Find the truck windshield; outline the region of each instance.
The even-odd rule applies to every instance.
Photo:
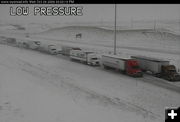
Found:
[[[134,69],[139,69],[141,68],[137,65],[131,67]]]

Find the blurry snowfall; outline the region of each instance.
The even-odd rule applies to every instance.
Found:
[[[65,57],[56,57],[39,53],[37,52],[0,45],[0,121],[3,122],[102,122],[121,122],[160,122],[164,121],[164,108],[167,106],[176,106],[180,105],[180,94],[176,92],[153,85],[145,80],[136,79],[114,72],[104,71],[103,69],[90,67],[81,64],[68,61]],[[4,23],[0,24],[0,36],[14,37],[22,39],[28,34],[32,40],[40,40],[47,43],[53,43],[59,45],[65,44],[83,47],[105,53],[113,51],[113,23],[105,22],[95,23],[67,23],[63,24],[59,23],[49,24],[36,23],[24,24],[14,24]],[[179,27],[180,23],[178,21],[168,22],[170,21],[157,22],[155,30],[154,29],[154,22],[134,22],[133,26],[129,23],[118,23],[117,40],[117,50],[119,54],[127,56],[139,54],[151,56],[169,60],[180,69],[180,36]],[[76,38],[76,34],[80,33],[82,34],[82,38]],[[147,80],[157,80],[151,77]]]

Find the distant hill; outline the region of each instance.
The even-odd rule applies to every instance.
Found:
[[[149,29],[137,29],[131,30],[125,29],[127,30],[117,30],[117,45],[120,46],[140,47],[151,47],[155,46],[156,48],[161,47],[168,47],[175,48],[179,49],[180,45],[180,35],[175,34],[168,30],[164,29],[155,29],[157,30]],[[41,36],[58,40],[64,40],[78,42],[83,42],[96,44],[111,45],[113,44],[114,36],[114,30],[91,26],[66,26],[64,27],[55,28],[36,34],[39,36]],[[79,34],[81,34],[81,38],[78,38],[75,36]]]

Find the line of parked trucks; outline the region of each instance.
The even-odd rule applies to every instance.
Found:
[[[80,62],[88,65],[95,66],[101,66],[105,69],[114,69],[132,77],[143,77],[143,72],[149,72],[154,76],[165,79],[171,81],[180,81],[180,76],[177,72],[175,66],[170,64],[170,61],[155,58],[151,57],[141,56],[137,55],[129,57],[131,58],[126,58],[118,55],[108,54],[103,54],[99,55],[97,52],[93,51],[85,50],[78,47],[63,45],[59,46],[46,44],[39,41],[29,40],[24,41],[26,40],[21,41],[17,40],[16,41],[16,46],[36,50],[47,53],[55,55],[61,54],[62,55],[68,56],[71,60]],[[15,40],[7,38],[7,41],[3,40],[3,42],[1,39],[1,42],[11,44],[13,41],[13,47],[15,42]]]

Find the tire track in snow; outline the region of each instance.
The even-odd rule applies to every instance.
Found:
[[[21,60],[19,60],[20,69],[30,74],[39,78],[41,78],[48,81],[48,83],[50,83],[59,88],[60,88],[70,94],[71,97],[76,101],[77,101],[82,98],[84,100],[90,104],[95,103],[102,106],[108,106],[124,111],[132,112],[138,115],[140,115],[144,117],[145,118],[157,119],[161,118],[160,115],[154,114],[154,113],[134,104],[127,101],[123,100],[119,98],[113,98],[109,96],[104,95],[83,87],[78,86],[75,84],[69,82],[74,80],[68,77],[62,76],[59,74],[54,73],[56,72],[52,72],[47,70],[42,67],[36,66],[29,63],[25,61]]]

